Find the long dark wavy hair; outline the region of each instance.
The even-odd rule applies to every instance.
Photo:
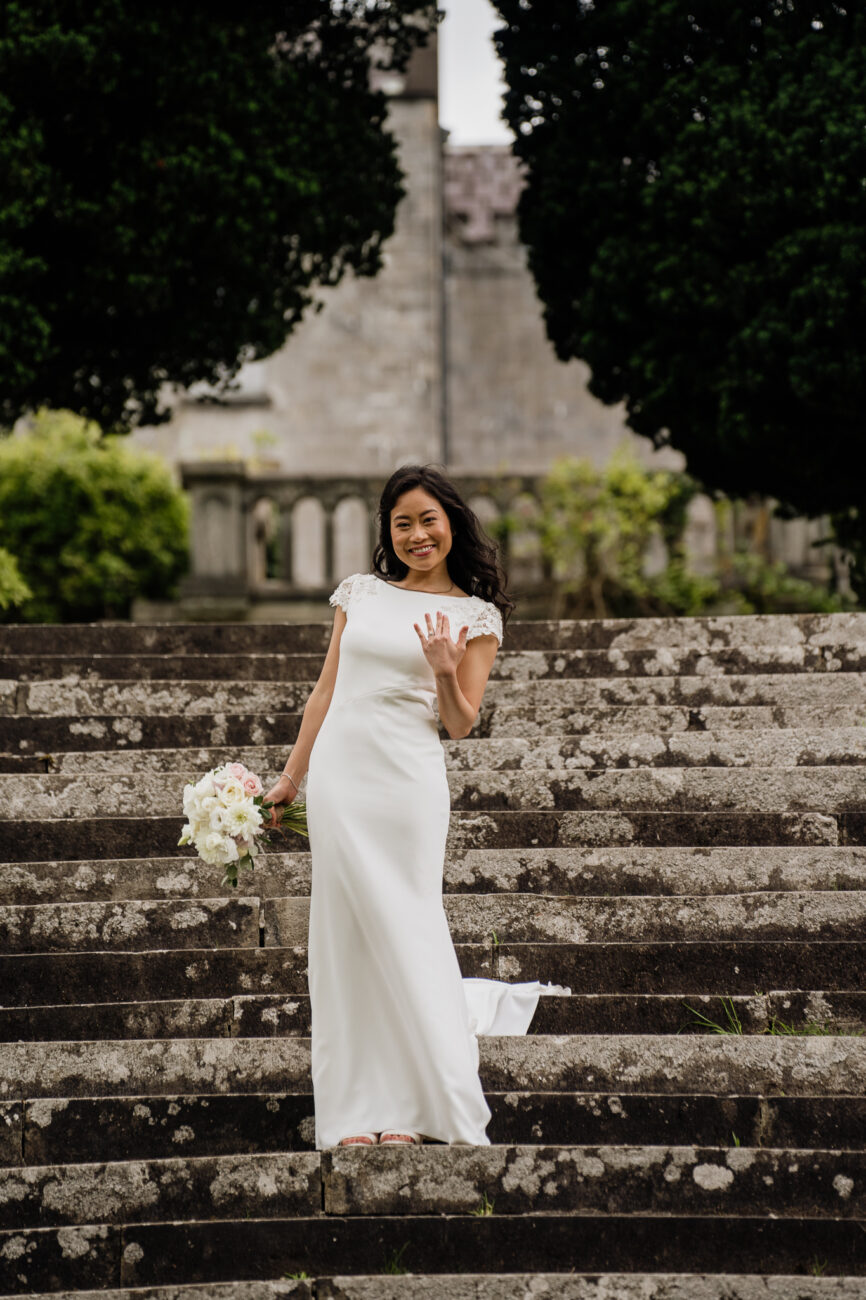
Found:
[[[441,469],[434,465],[409,464],[399,467],[386,482],[381,495],[378,512],[378,542],[373,553],[372,570],[388,581],[400,581],[410,570],[397,556],[391,540],[391,511],[402,494],[419,486],[439,502],[448,517],[452,533],[452,546],[446,560],[449,576],[454,583],[470,594],[491,602],[500,610],[504,626],[516,605],[506,593],[507,576],[501,562],[497,546],[485,533],[480,521]]]

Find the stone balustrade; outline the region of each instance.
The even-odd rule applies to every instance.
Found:
[[[245,602],[320,601],[350,572],[368,569],[376,537],[378,502],[384,479],[382,472],[375,475],[292,476],[239,461],[182,464],[182,481],[192,501],[191,571],[182,588],[183,598],[226,599]],[[815,581],[826,580],[836,558],[827,547],[812,546],[827,531],[822,521],[776,519],[767,503],[734,502],[723,520],[707,497],[698,496],[691,504],[685,539],[691,562],[697,572],[716,572],[721,559],[743,545],[757,550],[767,561],[783,560],[792,572]],[[488,528],[502,515],[529,518],[537,502],[542,476],[526,474],[455,474],[451,478]],[[503,556],[515,589],[534,590],[551,577],[539,554],[537,536],[519,528],[501,541]],[[647,571],[660,571],[666,561],[662,545],[647,557]]]

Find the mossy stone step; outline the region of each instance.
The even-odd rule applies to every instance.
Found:
[[[492,934],[486,943],[454,945],[464,977],[495,977],[507,980],[539,980],[569,986],[573,993],[752,995],[774,989],[822,990],[826,993],[862,990],[866,981],[866,941],[762,940],[583,943],[494,943]],[[131,989],[143,1001],[228,998],[253,995],[306,996],[306,945],[276,947],[0,954],[0,987],[5,1008],[128,1002]]]
[[[742,1032],[746,1034],[776,1032],[866,1035],[866,991],[799,989],[733,996],[681,993],[655,994],[584,993],[569,995],[544,995],[540,1000],[528,1032],[542,1034],[617,1034]],[[309,997],[302,994],[261,994],[205,999],[182,999],[0,1008],[0,1041],[48,1041],[309,1036],[311,1026]]]
[[[866,1039],[858,1037],[798,1037],[674,1035],[534,1035],[479,1038],[481,1080],[486,1090],[586,1091],[777,1095],[861,1095],[866,1063]],[[4,1100],[190,1092],[311,1091],[309,1040],[296,1038],[217,1039],[168,1041],[15,1043],[4,1046]]]
[[[866,890],[866,846],[797,845],[708,848],[657,846],[586,848],[471,849],[446,856],[443,881],[445,895],[507,892],[587,896],[650,896],[731,894],[761,891]],[[143,899],[197,899],[229,894],[222,884],[223,870],[189,857],[99,859],[6,864],[0,872],[0,901],[5,904],[24,904]],[[243,893],[263,899],[310,894],[311,868],[309,852],[261,854],[254,869],[242,875]]]
[[[455,854],[474,849],[511,849],[622,846],[721,847],[725,846],[866,845],[866,812],[690,812],[545,810],[537,811],[480,810],[473,812],[457,810],[451,816],[445,851]],[[177,846],[185,820],[181,817],[124,816],[88,818],[0,820],[0,839],[8,863],[131,857],[150,854],[157,858],[185,854]],[[306,840],[292,832],[285,832],[283,841],[287,851],[305,848]],[[191,847],[184,856],[195,857]]]
[[[866,729],[859,727],[805,731],[678,732],[667,734],[553,736],[529,739],[523,736],[474,738],[443,742],[446,767],[451,771],[483,769],[516,772],[556,770],[712,767],[803,768],[850,766],[866,767]],[[286,760],[288,744],[252,746],[245,742],[241,748],[155,749],[134,748],[58,751],[41,755],[0,754],[0,772],[81,776],[98,773],[151,775],[176,772],[186,780],[193,774],[202,774],[232,757],[263,776],[280,771]]]
[[[731,1145],[866,1150],[866,1098],[849,1096],[775,1096],[545,1091],[486,1091],[492,1117],[487,1132],[492,1142],[511,1144],[636,1144],[715,1146]],[[314,1149],[313,1099],[309,1093],[282,1091],[270,1093],[190,1094],[42,1099],[4,1104],[7,1121],[1,1131],[9,1134],[0,1163],[8,1166],[158,1158],[177,1155],[214,1155]]]
[[[833,673],[866,671],[866,641],[856,644],[777,646],[741,646],[713,648],[679,647],[632,650],[513,650],[503,646],[491,670],[491,680],[532,680],[601,677],[677,675],[681,676],[740,675],[759,673]],[[0,656],[0,677],[24,682],[79,679],[92,681],[125,679],[175,681],[312,681],[321,671],[324,653],[258,652],[243,654],[25,654]]]
[[[74,1288],[147,1287],[259,1278],[270,1279],[301,1273],[326,1280],[341,1272],[381,1276],[400,1266],[416,1277],[474,1270],[482,1259],[489,1274],[568,1273],[671,1272],[730,1275],[733,1260],[742,1272],[802,1275],[808,1288],[815,1264],[848,1279],[866,1277],[861,1227],[856,1221],[803,1218],[535,1214],[496,1215],[364,1216],[206,1221],[15,1230],[0,1235],[0,1288],[10,1295]],[[356,1296],[394,1296],[366,1285]],[[345,1289],[318,1293],[345,1300]]]

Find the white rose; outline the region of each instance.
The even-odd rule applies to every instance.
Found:
[[[201,778],[194,788],[197,795],[201,797],[213,797],[216,792],[214,784],[214,773],[210,772]]]
[[[196,839],[196,848],[199,855],[208,865],[223,865],[227,860],[225,853],[225,840],[223,835],[218,832],[210,831]]]
[[[224,782],[218,796],[221,804],[226,807],[245,801],[246,797],[242,782],[238,779],[234,777],[229,777]]]

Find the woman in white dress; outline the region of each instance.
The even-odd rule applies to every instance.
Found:
[[[315,1147],[437,1140],[449,1143],[490,1144],[485,1131],[490,1115],[478,1074],[478,1033],[525,1033],[541,993],[565,991],[553,986],[462,978],[442,902],[442,875],[451,805],[434,704],[450,738],[466,737],[475,722],[511,603],[494,546],[448,479],[431,466],[403,466],[392,475],[382,493],[373,571],[347,576],[329,598],[336,609],[329,649],[283,774],[266,797],[275,802],[273,821],[308,772],[306,798],[312,867],[308,956]]]

